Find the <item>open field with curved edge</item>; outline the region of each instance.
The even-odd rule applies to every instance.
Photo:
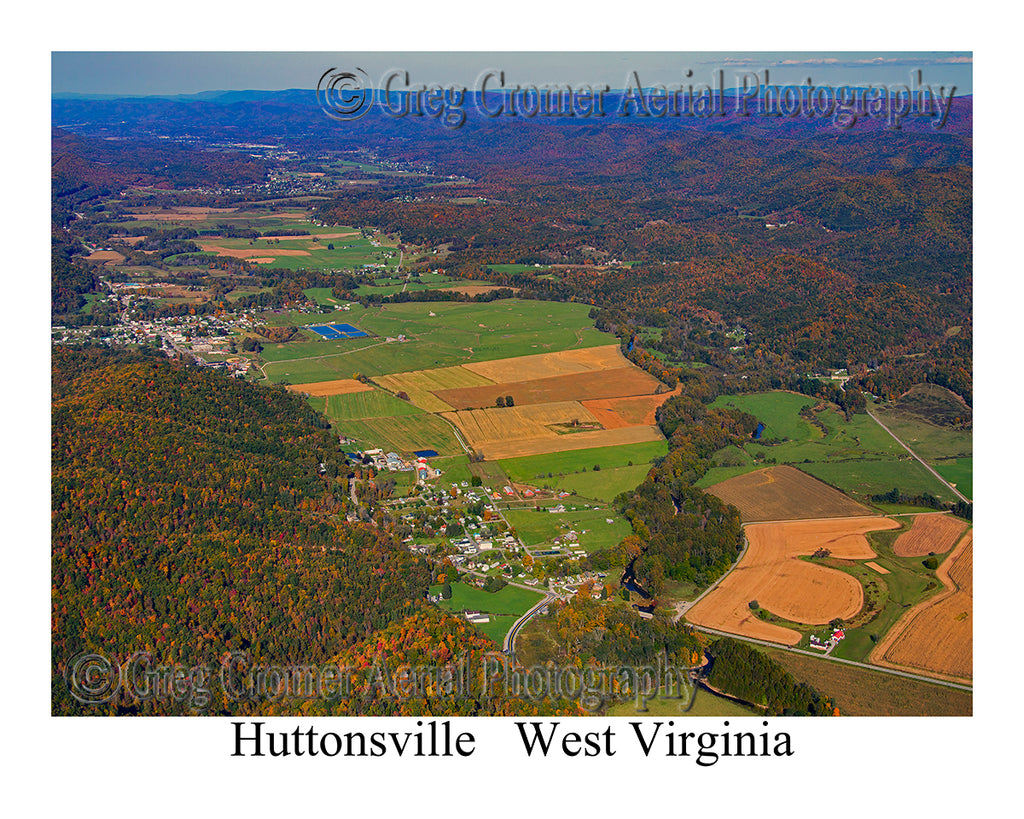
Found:
[[[738,508],[744,521],[762,521],[844,517],[860,515],[873,515],[873,511],[856,502],[824,483],[791,466],[776,466],[738,476],[709,487],[705,491]]]
[[[917,515],[910,529],[898,537],[893,546],[893,551],[897,556],[906,557],[925,556],[932,553],[943,554],[952,549],[968,526],[966,522],[949,514],[936,513]]]
[[[959,681],[971,681],[973,670],[973,530],[965,535],[955,549],[940,566],[936,575],[946,588],[943,592],[918,604],[903,616],[871,653],[869,660],[878,665],[908,670],[923,671],[944,679]]]
[[[748,604],[756,599],[759,606],[784,619],[810,625],[824,624],[835,618],[849,619],[863,607],[863,588],[854,577],[839,571],[796,559],[822,548],[828,549],[833,558],[857,560],[877,557],[865,537],[866,532],[900,527],[895,521],[880,516],[751,524],[745,530],[750,545],[738,566],[725,576],[717,588],[686,612],[686,619],[694,624],[792,646],[802,638],[798,631],[761,621]]]

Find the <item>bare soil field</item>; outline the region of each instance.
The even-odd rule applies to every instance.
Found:
[[[636,366],[615,369],[594,371],[531,380],[439,391],[435,393],[438,398],[457,409],[465,409],[495,406],[498,397],[513,395],[515,405],[527,405],[569,401],[581,401],[588,398],[615,398],[623,396],[649,395],[655,392],[662,383]]]
[[[879,665],[898,668],[925,671],[944,679],[959,681],[971,681],[973,672],[973,531],[967,533],[937,571],[937,577],[947,587],[940,594],[918,604],[902,617],[871,653],[869,660]]]
[[[875,514],[871,510],[824,483],[791,466],[776,466],[732,478],[704,490],[739,508],[743,521],[771,521],[844,517]]]
[[[816,520],[753,524],[745,527],[749,546],[739,565],[723,579],[717,588],[687,611],[686,619],[696,624],[754,638],[790,645],[797,643],[802,635],[795,630],[762,621],[748,604],[756,600],[761,608],[789,621],[813,625],[824,624],[835,618],[850,619],[859,612],[864,602],[862,585],[852,576],[834,569],[795,559],[825,547],[834,558],[855,560],[877,557],[865,536],[865,532],[896,528],[900,525],[888,518],[874,516],[828,520]]]
[[[287,391],[319,397],[326,396],[351,394],[373,390],[372,386],[353,379],[343,379],[339,380],[292,385],[286,387]]]
[[[654,395],[613,398],[603,398],[582,401],[583,406],[591,412],[602,424],[607,429],[612,429],[636,425],[654,425],[656,421],[656,410],[672,397],[681,393],[681,387],[677,387],[674,391]]]
[[[203,251],[214,252],[221,256],[245,259],[253,257],[265,257],[268,252],[266,247],[234,248],[227,248],[215,244],[201,243],[200,246]],[[311,256],[310,251],[298,249],[273,249],[273,257],[292,256]]]
[[[944,554],[953,548],[967,527],[966,522],[947,514],[935,513],[917,515],[910,529],[896,539],[892,549],[897,556],[906,557],[924,556],[931,553]]]
[[[494,383],[511,383],[598,370],[619,369],[633,366],[622,355],[618,345],[608,345],[598,347],[532,355],[465,364],[463,367],[483,376]]]

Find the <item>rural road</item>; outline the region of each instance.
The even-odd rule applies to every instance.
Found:
[[[877,423],[912,456],[919,462],[944,485],[948,488],[959,498],[963,501],[970,504],[972,501],[966,497],[947,481],[919,456],[905,443],[899,438],[879,419],[868,409],[866,409],[867,414]]]
[[[816,659],[851,665],[868,670],[902,677],[952,688],[969,692],[973,692],[973,686],[955,683],[931,677],[840,658],[802,649],[791,648],[782,644],[747,637],[727,632],[695,625],[689,624],[692,628],[703,632],[732,638],[741,641],[792,652],[812,657]]]
[[[515,641],[518,634],[522,627],[544,607],[555,600],[560,599],[555,595],[550,593],[546,593],[543,599],[539,601],[525,613],[514,623],[505,637],[502,648],[503,652],[514,662],[515,658]]]

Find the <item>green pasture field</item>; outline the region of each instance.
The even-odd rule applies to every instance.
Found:
[[[872,495],[883,494],[898,486],[903,494],[918,495],[927,492],[945,502],[953,502],[957,500],[954,494],[933,476],[917,461],[906,455],[904,459],[862,460],[841,461],[832,463],[797,463],[799,468],[853,496],[866,499]]]
[[[465,610],[478,610],[491,615],[491,622],[484,624],[480,624],[475,626],[497,644],[501,645],[508,631],[517,619],[541,599],[543,594],[509,585],[494,594],[471,585],[457,582],[452,584],[452,599],[440,601],[439,606],[447,611],[458,614]],[[442,585],[430,586],[430,594],[439,594]]]
[[[560,491],[568,491],[584,497],[610,502],[619,494],[633,490],[643,481],[651,467],[648,463],[614,469],[602,469],[598,471],[583,472],[552,479],[543,479],[542,483]]]
[[[596,465],[601,465],[601,471],[628,467],[631,461],[634,466],[644,465],[646,471],[654,460],[668,454],[668,442],[663,440],[616,446],[604,447],[506,459],[499,462],[510,478],[517,482],[533,485],[542,484],[550,472],[553,479],[578,473],[585,465],[589,471]]]
[[[678,698],[659,696],[646,702],[644,711],[639,710],[635,699],[629,699],[608,709],[607,715],[617,717],[674,717],[678,716],[715,717],[739,717],[760,715],[762,711],[748,707],[729,699],[698,688],[691,698],[684,697]]]
[[[548,543],[555,537],[562,536],[571,529],[575,530],[585,551],[592,553],[614,547],[633,532],[630,524],[613,509],[586,509],[561,513],[551,513],[546,510],[527,509],[507,510],[504,515],[526,546],[530,547]],[[613,520],[612,524],[605,523],[608,518]]]
[[[798,441],[813,440],[820,437],[820,433],[808,422],[799,417],[800,410],[807,406],[813,406],[817,401],[811,397],[776,391],[777,392],[757,393],[719,396],[710,406],[716,408],[735,408],[755,416],[759,422],[766,424],[762,435],[762,439],[788,439]]]
[[[368,264],[378,264],[387,269],[397,269],[399,258],[399,251],[382,243],[380,247],[371,246],[370,240],[357,237],[315,240],[316,236],[283,237],[279,240],[205,237],[196,238],[196,243],[206,243],[233,250],[259,251],[258,257],[274,257],[274,262],[260,263],[262,267],[292,270],[311,269],[356,269]],[[306,255],[279,255],[276,251],[304,251]],[[329,249],[328,245],[334,245],[334,250]]]
[[[487,270],[502,273],[518,273],[526,271],[545,271],[549,269],[548,265],[544,265],[535,268],[533,265],[508,263],[509,264],[495,264],[487,265]]]
[[[932,464],[934,469],[968,498],[973,499],[973,457],[965,457],[939,461]]]
[[[362,449],[381,448],[385,450],[406,453],[426,449],[433,449],[441,455],[453,455],[465,453],[448,424],[436,416],[426,413],[415,415],[393,416],[340,421],[335,424],[336,431],[356,440]]]
[[[478,475],[481,479],[484,487],[488,487],[497,492],[501,493],[504,486],[509,484],[509,479],[500,465],[496,462],[485,462],[470,463],[469,468],[472,475]],[[503,493],[501,497],[505,497]]]
[[[441,471],[441,476],[431,483],[440,488],[446,487],[453,483],[459,484],[463,481],[469,482],[472,477],[468,454],[454,456],[430,458],[428,462],[430,466]]]
[[[335,424],[354,419],[372,419],[390,416],[420,415],[425,412],[407,401],[401,400],[382,390],[376,389],[370,391],[330,396],[326,403],[326,415]]]
[[[862,499],[889,491],[896,485],[906,494],[930,493],[943,500],[956,500],[950,491],[919,463],[911,458],[897,441],[866,413],[854,414],[849,421],[835,407],[827,406],[813,414],[818,424],[813,424],[798,415],[801,408],[816,403],[812,398],[783,392],[720,396],[712,406],[733,406],[753,415],[766,425],[761,443],[751,440],[738,447],[726,447],[714,454],[712,467],[695,485],[706,488],[729,478],[772,465],[769,460],[782,464],[792,464],[839,489]],[[760,462],[754,460],[754,455],[764,456]]]
[[[380,338],[362,338],[339,341],[299,342],[264,346],[263,358],[277,364],[265,368],[269,381],[297,383],[331,380],[357,373],[380,375],[616,343],[614,337],[596,330],[588,320],[589,305],[530,301],[507,299],[487,303],[417,302],[392,304],[322,316],[303,314],[278,314],[266,323],[295,324],[329,323],[338,318]],[[316,361],[303,361],[297,371],[291,366],[281,366],[283,362],[316,356]],[[406,342],[381,343],[385,337],[407,336]]]

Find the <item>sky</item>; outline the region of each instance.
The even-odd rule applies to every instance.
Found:
[[[492,70],[505,71],[506,83],[535,84],[606,85],[619,89],[628,86],[634,71],[642,86],[683,82],[716,85],[720,71],[726,88],[741,86],[744,76],[754,73],[763,84],[766,70],[770,83],[851,86],[912,84],[919,75],[923,84],[955,86],[957,95],[972,93],[973,57],[971,52],[850,52],[604,51],[476,51],[316,51],[290,52],[156,51],[120,52],[52,51],[51,56],[51,93],[134,95],[190,94],[214,90],[313,88],[326,70],[361,68],[374,83],[393,70],[408,71],[412,82],[478,88],[480,75]]]

